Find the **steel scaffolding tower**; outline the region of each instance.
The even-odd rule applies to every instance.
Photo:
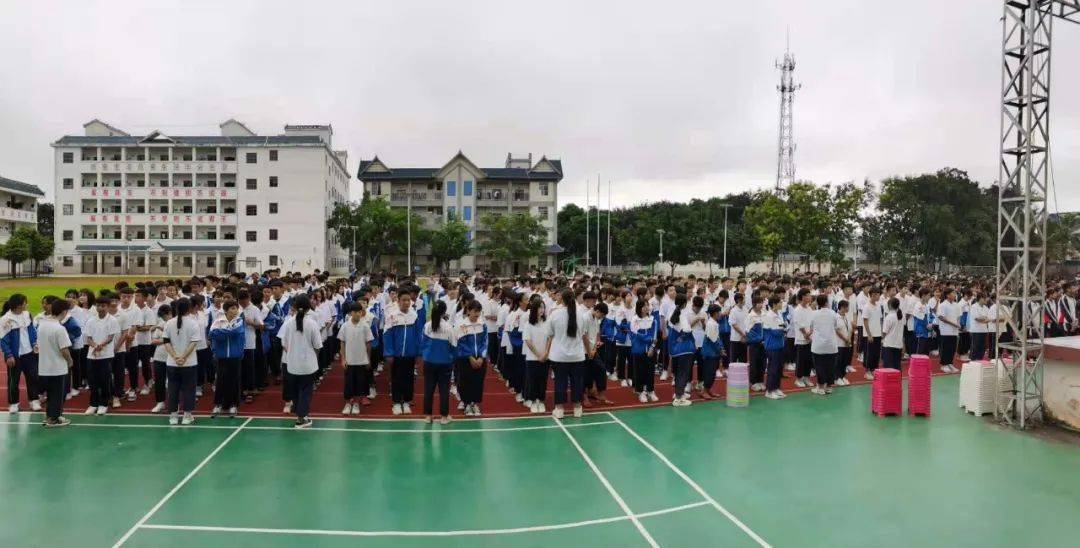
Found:
[[[794,79],[795,62],[794,56],[790,51],[789,39],[782,61],[778,61],[774,64],[781,72],[781,81],[777,88],[780,93],[780,106],[777,169],[776,191],[780,192],[795,180],[795,169],[794,156],[795,146],[793,130],[793,111],[795,92],[801,88],[801,84],[795,84]]]
[[[1080,0],[1004,0],[1001,131],[999,175],[997,290],[998,303],[1008,312],[1007,327],[1013,335],[1012,341],[1001,341],[1004,326],[997,326],[998,350],[1011,352],[1014,366],[1006,368],[1011,382],[998,396],[996,416],[1022,429],[1042,417],[1044,310],[1046,287],[1047,196],[1049,177],[1050,71],[1052,26],[1055,16],[1080,24]]]

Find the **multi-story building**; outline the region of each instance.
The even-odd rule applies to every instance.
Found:
[[[37,186],[0,176],[0,244],[6,243],[14,232],[20,228],[28,228],[37,229],[37,200],[45,195]],[[6,260],[0,260],[0,274],[10,273],[10,266]]]
[[[85,135],[63,137],[52,144],[55,154],[55,264],[59,273],[107,274],[202,275],[279,268],[286,271],[312,271],[316,269],[344,272],[348,266],[346,256],[325,224],[335,205],[348,201],[350,175],[345,151],[332,150],[332,128],[328,125],[286,125],[282,135],[257,135],[240,122],[230,119],[220,125],[220,135],[180,136],[155,131],[136,137],[96,119],[84,125]]]
[[[522,158],[515,158],[508,154],[504,167],[492,168],[479,168],[462,153],[458,153],[440,168],[404,168],[390,167],[376,156],[371,161],[361,161],[357,177],[364,184],[364,196],[388,200],[392,207],[409,209],[423,218],[425,228],[436,229],[450,217],[460,220],[470,227],[469,237],[475,241],[484,241],[485,229],[479,221],[486,214],[505,214],[528,213],[538,218],[548,232],[547,242],[549,246],[545,255],[533,259],[527,264],[498,265],[503,273],[520,273],[531,267],[555,268],[559,249],[556,243],[557,225],[557,187],[563,176],[561,160],[542,157],[534,165],[531,154]],[[489,258],[481,254],[470,254],[450,263],[450,270],[488,269],[493,266]],[[423,268],[431,268],[433,263],[429,250],[421,248],[414,252],[414,264]],[[402,266],[406,258],[390,256],[381,258],[380,267]]]

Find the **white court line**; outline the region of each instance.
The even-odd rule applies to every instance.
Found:
[[[612,413],[607,413],[613,420],[621,426],[662,461],[677,475],[689,485],[711,505],[748,535],[763,548],[772,548],[767,542],[709,495],[705,490],[680,469],[671,462],[665,455]]]
[[[624,513],[632,522],[649,544],[654,548],[658,548],[659,544],[657,543],[625,502],[592,460],[569,431],[558,418],[552,418],[559,426],[586,462],[591,469],[620,507]]]
[[[558,530],[625,521],[636,518],[644,518],[668,514],[708,505],[707,501],[702,501],[640,514],[619,516],[559,524],[501,529],[488,529],[441,531],[376,531],[264,528],[183,525],[151,524],[144,524],[138,527],[144,529],[238,533],[277,534],[360,537],[433,537],[478,536],[514,534]]]
[[[113,548],[117,548],[121,546],[155,513],[177,492],[189,481],[241,431],[253,419],[249,418],[240,425],[208,455],[197,465],[140,519],[113,545]]]
[[[557,425],[541,425],[539,426],[487,428],[433,429],[387,429],[328,427],[313,427],[306,429],[297,429],[291,426],[245,426],[246,430],[318,431],[373,433],[437,434],[460,433],[505,432],[556,429],[561,428]],[[77,427],[134,428],[158,428],[182,430],[187,429],[223,429],[232,430],[238,426],[209,425],[127,424],[91,423],[73,422],[68,426]],[[572,428],[611,424],[616,424],[611,420],[582,423],[571,423],[564,426]],[[0,424],[40,426],[38,422],[12,421],[0,421]],[[254,420],[249,417],[248,421]]]

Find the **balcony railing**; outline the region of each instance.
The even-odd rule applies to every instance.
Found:
[[[236,161],[201,160],[174,160],[170,161],[152,160],[91,160],[82,162],[81,169],[85,172],[107,172],[130,173],[160,172],[173,173],[237,173]]]
[[[107,187],[103,188],[95,187],[84,187],[80,189],[80,198],[119,198],[142,199],[236,199],[238,191],[234,188],[192,187],[173,186],[164,188],[156,187],[131,187],[123,188]]]
[[[443,196],[442,192],[436,191],[413,191],[411,194],[411,199],[413,202],[432,201],[441,201]],[[397,191],[391,193],[391,202],[396,203],[405,203],[409,201],[410,197],[410,193],[406,191]]]
[[[236,223],[236,214],[168,213],[148,213],[144,214],[132,213],[107,213],[97,214],[91,213],[89,214],[82,214],[79,220],[83,224],[112,224],[139,225],[156,224],[179,225],[231,225]]]
[[[37,220],[36,210],[26,210],[4,207],[0,207],[0,220],[11,222],[24,223],[32,223],[36,224]]]

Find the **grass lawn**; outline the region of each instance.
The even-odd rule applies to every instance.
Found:
[[[47,295],[62,296],[69,288],[80,289],[86,288],[95,291],[105,288],[113,288],[118,281],[126,280],[130,283],[141,280],[154,278],[134,277],[121,277],[92,276],[88,277],[48,277],[9,279],[0,280],[0,303],[5,302],[12,294],[21,293],[27,297],[31,314],[37,314],[40,310],[41,299]]]

